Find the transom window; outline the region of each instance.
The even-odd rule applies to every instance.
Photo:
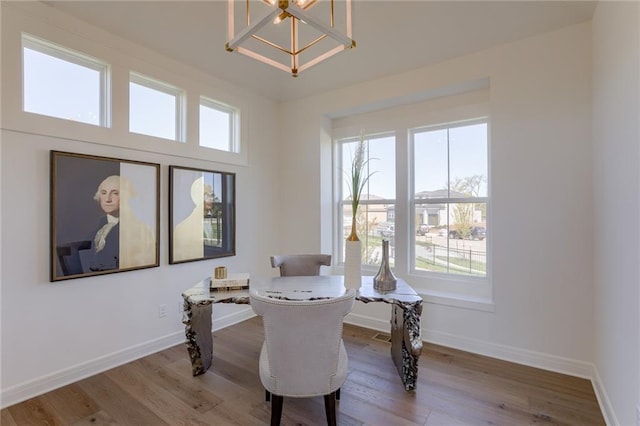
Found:
[[[23,33],[22,37],[23,63],[23,111],[99,126],[108,126],[107,89],[108,65],[94,58]]]
[[[238,138],[239,130],[239,112],[235,108],[201,96],[200,101],[199,140],[200,146],[224,151],[235,152],[239,152],[239,143]]]
[[[182,142],[186,139],[183,130],[183,109],[184,95],[182,90],[176,87],[143,75],[131,72],[130,76],[129,93],[129,132],[136,133]]]
[[[232,164],[247,164],[247,150],[242,147],[241,125],[246,127],[246,123],[241,120],[241,115],[246,105],[242,100],[224,91],[220,94],[210,88],[191,85],[200,103],[187,103],[187,94],[183,89],[150,76],[131,71],[123,87],[112,87],[111,76],[111,66],[106,62],[29,34],[22,33],[19,49],[22,56],[22,110],[25,115],[32,114],[24,123],[38,123],[48,117],[109,128],[113,125],[119,128],[113,130],[120,134],[122,125],[131,133],[185,143],[186,147],[176,147],[180,154],[199,159],[207,158]],[[122,102],[129,103],[129,121],[111,123],[111,90],[121,93],[128,88],[128,97]],[[140,143],[139,148],[155,152],[154,141],[137,139]],[[205,91],[214,97],[221,96],[225,102],[199,95]],[[100,140],[106,133],[100,131],[96,134]],[[192,117],[187,125],[187,113]],[[115,145],[127,144],[119,141]],[[34,117],[34,113],[44,117]]]

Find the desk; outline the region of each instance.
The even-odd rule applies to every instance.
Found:
[[[392,304],[391,324],[391,356],[407,391],[415,389],[417,377],[417,363],[422,350],[422,342],[420,336],[420,318],[422,310],[422,298],[403,280],[398,278],[396,291],[388,292],[378,292],[373,287],[373,276],[362,277],[362,285],[355,298],[363,303],[380,302]],[[223,303],[249,304],[249,290],[241,290],[225,292],[211,292],[209,289],[210,277],[201,281],[183,293],[184,304],[183,323],[185,324],[186,344],[192,364],[192,372],[194,376],[205,373],[211,365],[212,357],[212,303]],[[306,277],[277,277],[260,280],[251,279],[251,289],[273,297],[303,300],[334,297],[344,294],[344,276],[323,276]]]

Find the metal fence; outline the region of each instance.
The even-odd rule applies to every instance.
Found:
[[[430,245],[426,247],[427,250],[426,257],[421,257],[426,263],[445,268],[452,272],[466,273],[474,275],[486,275],[486,253],[479,251],[451,248],[435,245]]]

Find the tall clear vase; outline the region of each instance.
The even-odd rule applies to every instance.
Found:
[[[390,268],[389,261],[389,240],[383,238],[382,243],[382,261],[379,270],[377,274],[374,278],[374,289],[378,291],[391,291],[396,289],[397,279],[393,273]]]

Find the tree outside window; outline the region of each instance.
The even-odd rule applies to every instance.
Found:
[[[414,244],[414,271],[486,276],[487,254],[486,246],[487,210],[488,195],[487,184],[487,121],[480,121],[417,129],[410,132],[414,150],[413,164],[415,193],[413,199],[415,226],[428,225],[428,232],[422,231],[413,236]]]

